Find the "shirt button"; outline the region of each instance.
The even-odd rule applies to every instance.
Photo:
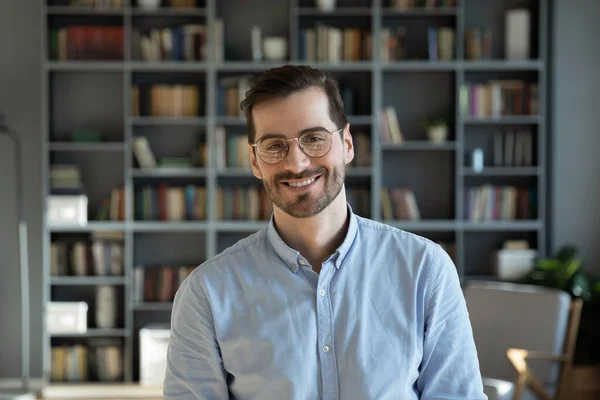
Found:
[[[297,269],[297,265],[296,264],[292,264],[291,267],[291,268],[295,273]]]
[[[322,297],[324,297],[326,293],[324,289],[322,289],[319,291],[319,295]]]
[[[322,350],[323,350],[324,353],[328,353],[329,352],[329,348],[328,346],[324,346]]]

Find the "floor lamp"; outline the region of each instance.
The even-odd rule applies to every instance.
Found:
[[[34,400],[35,396],[30,391],[30,314],[29,291],[28,251],[27,236],[27,228],[23,213],[22,194],[22,187],[23,183],[21,169],[21,155],[20,140],[18,136],[15,132],[10,130],[6,124],[4,116],[0,110],[0,134],[6,134],[13,142],[14,146],[17,193],[16,202],[18,222],[19,255],[21,298],[21,388],[11,392],[5,392],[0,390],[0,400]]]

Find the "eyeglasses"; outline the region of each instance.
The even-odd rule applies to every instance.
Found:
[[[306,155],[312,158],[318,158],[323,157],[328,154],[331,148],[332,138],[335,134],[339,133],[343,128],[338,129],[337,131],[331,132],[323,128],[321,129],[306,132],[297,137],[292,138],[276,137],[265,137],[260,139],[252,145],[256,150],[259,157],[267,164],[276,164],[282,161],[287,155],[289,151],[289,141],[297,141],[300,148]]]

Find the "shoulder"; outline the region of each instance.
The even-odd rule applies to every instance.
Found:
[[[423,279],[434,285],[442,275],[456,273],[456,268],[451,258],[445,249],[438,243],[429,238],[391,226],[387,224],[362,217],[358,217],[358,230],[361,245],[375,253],[382,253],[384,258],[391,261],[396,265],[401,265],[410,275],[410,279]]]
[[[380,248],[384,245],[386,250],[394,251],[395,250],[400,250],[405,252],[409,250],[415,250],[434,254],[441,250],[444,251],[439,244],[428,238],[402,229],[397,228],[387,224],[362,217],[357,217],[359,232],[363,240],[376,242],[380,244]]]

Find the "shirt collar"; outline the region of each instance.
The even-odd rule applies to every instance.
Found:
[[[291,248],[283,241],[274,225],[274,214],[271,214],[270,220],[267,229],[267,236],[276,253],[286,264],[293,272],[297,272],[300,265],[308,265],[307,260],[297,251]],[[357,217],[353,212],[351,206],[347,203],[349,222],[346,235],[342,243],[330,258],[334,260],[334,264],[338,270],[352,246],[357,234],[358,228],[358,222]]]

